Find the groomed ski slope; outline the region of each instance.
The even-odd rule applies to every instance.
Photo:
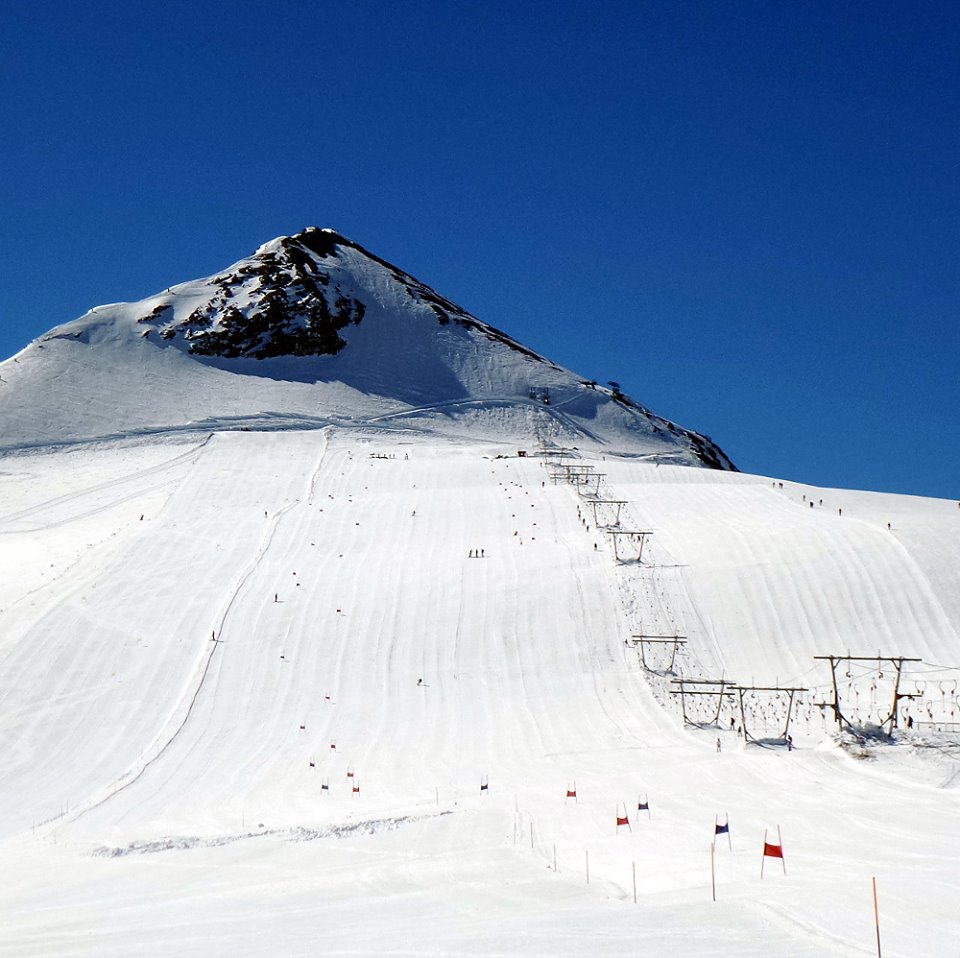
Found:
[[[956,678],[958,660],[960,512],[955,503],[807,488],[771,479],[594,457],[606,491],[627,501],[623,521],[653,531],[643,563],[617,564],[577,490],[504,447],[359,430],[327,429],[126,442],[6,457],[0,464],[0,830],[0,955],[621,955],[762,956],[871,955],[876,949],[870,877],[878,877],[884,955],[958,955],[960,886],[959,767],[949,747],[893,746],[862,760],[835,745],[818,711],[796,722],[797,751],[745,747],[733,732],[683,731],[673,699],[647,682],[628,640],[641,627],[684,631],[687,672],[824,687],[830,676],[812,655],[844,651],[918,656],[928,681]],[[717,898],[711,902],[710,853],[715,817],[729,815],[732,848],[717,844]],[[782,828],[788,875],[770,858],[760,881],[761,837]],[[615,826],[619,802],[630,817],[630,830]]]

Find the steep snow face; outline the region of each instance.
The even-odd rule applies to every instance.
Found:
[[[654,415],[619,391],[611,392],[560,367],[473,316],[406,273],[331,230],[311,229],[266,243],[250,257],[213,276],[175,286],[143,301],[98,307],[76,321],[56,328],[0,367],[5,387],[0,397],[5,446],[81,440],[127,433],[187,428],[314,426],[375,421],[380,428],[468,434],[476,438],[513,443],[544,434],[561,443],[594,446],[674,463],[732,469],[730,461],[710,440]]]

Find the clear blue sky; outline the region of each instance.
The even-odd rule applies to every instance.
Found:
[[[960,323],[960,5],[953,3],[600,2],[596,3],[310,2],[255,3],[8,2],[0,35],[0,294],[0,355],[10,356],[34,337],[102,302],[138,299],[172,283],[215,272],[271,238],[310,225],[333,226],[527,344],[587,377],[614,381],[656,412],[712,436],[744,470],[817,483],[960,498]]]

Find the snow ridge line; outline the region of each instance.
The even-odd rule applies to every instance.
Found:
[[[418,406],[411,406],[401,409],[356,420],[357,425],[377,424],[385,420],[398,418],[419,413],[456,407],[483,407],[488,405],[495,406],[519,407],[536,405],[533,401],[519,396],[489,396],[484,398],[451,400]]]
[[[91,852],[94,857],[112,858],[223,846],[246,840],[270,836],[280,837],[291,843],[301,843],[330,838],[342,839],[357,836],[367,836],[395,830],[402,826],[453,814],[453,810],[445,810],[433,815],[409,815],[392,818],[375,819],[329,826],[324,828],[310,828],[303,826],[279,829],[259,829],[234,835],[224,835],[205,838],[194,836],[174,836],[148,841],[136,841],[122,847],[100,846]]]
[[[296,505],[298,501],[293,501],[278,510],[270,521],[256,553],[237,581],[214,628],[214,638],[210,652],[206,655],[199,678],[181,721],[154,756],[143,763],[136,773],[133,768],[116,780],[115,784],[121,782],[102,798],[71,815],[69,821],[75,822],[88,812],[101,806],[138,781],[150,767],[163,756],[184,729],[202,690],[215,654],[223,639],[215,637],[218,633],[222,636],[224,624],[243,587],[257,568],[271,545],[282,517]],[[170,716],[175,715],[179,706],[175,706]],[[122,780],[130,775],[134,776],[126,781]],[[186,697],[182,696],[179,705]]]

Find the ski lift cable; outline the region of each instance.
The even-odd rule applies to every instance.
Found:
[[[960,672],[960,666],[953,666],[939,665],[935,663],[923,663],[925,664],[933,666],[933,668],[927,669],[912,669],[911,671],[918,674],[932,674],[930,673],[945,671]]]

